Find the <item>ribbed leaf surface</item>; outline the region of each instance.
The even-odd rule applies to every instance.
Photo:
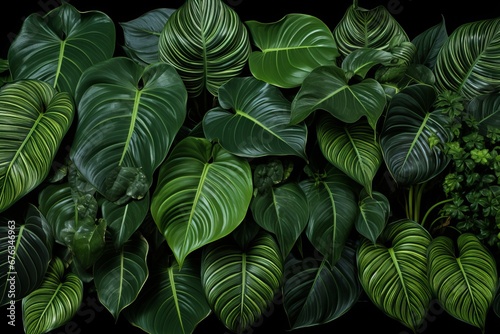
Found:
[[[359,213],[355,225],[357,231],[362,235],[372,242],[375,243],[383,231],[387,223],[391,213],[389,200],[383,193],[376,191],[372,192],[371,196],[364,191],[363,190],[359,197]]]

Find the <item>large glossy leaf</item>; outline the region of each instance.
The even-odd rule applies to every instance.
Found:
[[[299,91],[295,96],[292,102],[291,123],[296,124],[307,118],[310,114],[319,109],[326,111],[343,122],[350,123],[354,123],[362,117],[366,117],[371,127],[376,129],[376,124],[386,105],[386,97],[384,89],[379,82],[371,78],[365,79],[358,83],[351,84],[343,69],[336,66],[323,66],[315,69],[306,77]]]
[[[484,136],[488,135],[488,130],[500,129],[500,94],[495,93],[478,96],[473,98],[467,106],[467,113],[474,118],[477,122],[479,133]]]
[[[312,245],[328,260],[333,267],[340,258],[346,243],[353,228],[358,212],[357,196],[358,190],[354,181],[339,170],[335,168],[329,167],[325,174],[325,176],[317,180],[311,179],[307,179],[300,182],[301,187],[305,193],[308,201],[310,217],[305,232]]]
[[[441,49],[443,45],[447,40],[448,36],[446,28],[445,20],[443,19],[440,23],[433,26],[424,31],[419,34],[411,41],[416,47],[417,51],[414,56],[412,60],[413,63],[420,64],[424,65],[431,69],[434,69],[438,54]]]
[[[148,279],[140,294],[133,304],[126,308],[123,313],[130,323],[148,333],[155,334],[184,334],[193,333],[198,324],[212,312],[205,298],[200,278],[200,263],[188,257],[181,268],[174,260],[171,265],[164,261],[154,266]]]
[[[219,87],[230,79],[239,75],[247,63],[251,48],[248,32],[246,28],[235,11],[221,0],[188,0],[172,14],[161,33],[159,41],[159,56],[161,61],[166,62],[174,66],[184,81],[189,95],[194,97],[200,95],[205,89],[216,97]]]
[[[388,224],[376,245],[366,238],[359,246],[357,256],[359,278],[364,290],[371,301],[387,315],[403,324],[415,332],[421,325],[425,319],[433,296],[427,277],[427,249],[433,239],[427,231],[415,221],[407,220],[400,220]]]
[[[342,18],[332,31],[340,53],[343,57],[360,48],[372,48],[387,51],[396,37],[404,42],[409,40],[405,32],[396,19],[391,14],[385,6],[379,5],[372,9],[367,9],[359,6],[355,0],[354,4],[349,7]]]
[[[429,248],[429,283],[440,304],[447,313],[460,320],[484,331],[487,316],[494,299],[498,281],[498,276],[496,262],[493,256],[484,246],[475,235],[467,233],[459,236],[455,246],[451,238],[444,236],[437,237],[432,242]]]
[[[403,90],[392,98],[380,135],[380,143],[387,168],[396,182],[400,185],[411,185],[425,182],[441,172],[448,165],[449,159],[438,147],[431,147],[429,140],[431,136],[436,136],[443,144],[451,139],[451,134],[449,129],[446,125],[447,120],[443,113],[439,110],[434,109],[433,104],[436,98],[436,91],[430,86],[420,84],[410,86]]]
[[[67,2],[63,3],[44,15],[37,13],[32,14],[25,19],[19,33],[9,49],[8,58],[13,80],[24,79],[37,79],[47,82],[59,91],[67,92],[74,96],[75,89],[83,71],[95,64],[112,57],[114,52],[115,44],[115,24],[105,13],[98,11],[80,12]]]
[[[454,30],[442,47],[437,57],[434,71],[436,76],[436,86],[439,91],[450,90],[458,92],[468,100],[480,95],[491,93],[497,91],[500,87],[500,48],[499,44],[500,38],[500,18],[490,19],[466,23]]]
[[[120,249],[123,244],[128,240],[141,225],[145,219],[148,213],[150,205],[150,197],[148,192],[143,199],[134,201],[121,205],[117,205],[112,202],[104,200],[101,207],[103,218],[106,220],[107,228],[113,243],[116,249]]]
[[[123,49],[129,57],[144,65],[153,63],[159,61],[159,56],[158,45],[160,35],[167,21],[175,10],[176,9],[164,8],[158,8],[149,11],[137,18],[130,21],[119,23],[123,30],[124,38],[124,44]]]
[[[105,246],[106,221],[103,218],[95,219],[91,217],[86,217],[79,220],[75,227],[71,248],[76,257],[76,258],[83,269],[88,269],[101,257]]]
[[[294,155],[307,159],[305,149],[307,137],[307,129],[304,124],[290,125],[290,102],[285,98],[277,87],[265,83],[252,77],[232,79],[219,88],[219,99],[220,107],[216,107],[208,111],[203,118],[203,128],[206,138],[210,140],[217,140],[221,146],[236,155],[246,157],[258,157],[272,155],[280,156],[285,155]]]
[[[255,78],[282,88],[291,88],[299,86],[307,75],[316,67],[334,64],[339,54],[331,31],[326,24],[314,16],[303,14],[288,14],[278,21],[270,23],[264,23],[253,20],[245,22],[249,29],[254,45],[259,49],[252,52],[249,59],[249,68]]]
[[[257,194],[253,199],[251,206],[252,215],[258,225],[275,235],[281,250],[284,259],[287,257],[308,222],[309,216],[309,211],[307,199],[303,191],[297,183],[285,183],[285,184],[270,188],[263,194]]]
[[[102,194],[109,200],[118,204],[124,204],[130,200],[143,198],[151,185],[154,172],[166,157],[172,142],[183,123],[186,115],[187,94],[181,79],[172,66],[162,63],[157,63],[143,67],[127,58],[117,57],[93,66],[83,74],[77,90],[78,110],[78,121],[74,141],[71,147],[70,157],[81,174]]]
[[[5,210],[40,184],[47,177],[59,147],[73,120],[74,114],[74,105],[68,93],[58,93],[47,83],[35,80],[23,80],[6,84],[0,89],[0,212]]]
[[[4,305],[12,300],[20,300],[30,293],[40,285],[48,268],[52,255],[53,237],[45,217],[32,205],[28,205],[26,216],[23,222],[0,217],[0,243],[3,247],[0,251],[0,305]]]
[[[361,119],[354,123],[346,123],[342,122],[330,115],[323,115],[316,124],[318,144],[324,157],[332,164],[365,188],[368,193],[372,194],[372,183],[374,178],[383,162],[381,147],[376,138],[376,134],[366,119]]]
[[[294,329],[325,324],[343,316],[357,302],[362,292],[362,289],[357,276],[355,249],[349,246],[345,246],[341,259],[333,267],[325,260],[306,258],[301,260],[291,257],[285,263],[285,280],[283,288],[284,307],[292,330]]]
[[[375,243],[385,228],[391,213],[390,203],[388,198],[383,193],[376,191],[372,192],[371,197],[366,191],[362,191],[359,197],[359,208],[360,208],[355,225],[357,232],[372,242]]]
[[[167,241],[181,267],[187,255],[197,249],[207,244],[224,237],[235,229],[245,217],[250,204],[253,191],[250,164],[245,160],[233,155],[217,144],[213,144],[204,138],[186,137],[176,145],[167,159],[160,169],[158,180],[152,199],[151,212],[155,222]]]
[[[217,242],[207,246],[203,251],[201,269],[201,279],[206,298],[211,308],[220,321],[230,330],[237,333],[241,333],[255,323],[273,300],[280,287],[283,274],[283,262],[279,246],[271,235],[267,233],[261,233],[253,240],[243,252],[238,246],[225,242]]]
[[[93,268],[95,285],[99,297],[99,301],[108,309],[115,319],[117,319],[122,310],[133,302],[137,297],[148,277],[149,271],[146,260],[149,249],[149,245],[145,238],[141,237],[137,237],[126,242],[120,249],[116,250],[112,244],[109,242],[102,255],[96,262]]]
[[[55,257],[52,261],[48,269],[45,277],[42,283],[38,288],[23,299],[22,304],[22,311],[24,330],[26,334],[37,334],[46,333],[65,324],[76,314],[81,305],[83,297],[83,283],[74,273],[65,273],[65,268],[61,258]]]

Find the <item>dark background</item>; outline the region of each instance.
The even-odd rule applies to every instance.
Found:
[[[378,5],[384,5],[398,21],[411,39],[420,33],[444,20],[449,34],[461,25],[466,23],[500,16],[500,1],[468,1],[459,3],[458,1],[400,0],[382,0],[370,1],[358,1],[359,6],[370,9]],[[333,29],[353,1],[322,1],[314,0],[298,1],[268,0],[225,0],[240,15],[241,21],[254,20],[262,22],[274,22],[291,13],[302,13],[316,16]],[[374,307],[372,303],[363,295],[358,303],[344,315],[336,320],[327,324],[293,331],[289,334],[324,333],[357,333],[380,332],[387,334],[410,334],[409,330]],[[68,324],[51,332],[55,334],[99,333],[107,332],[145,333],[134,327],[121,317],[115,322],[110,313],[99,304],[95,293],[86,292],[81,310]],[[84,0],[70,0],[69,2],[80,11],[98,10],[108,14],[116,24],[117,32],[117,53],[121,52],[123,37],[119,23],[130,21],[151,10],[159,8],[178,8],[185,1],[177,0],[145,0],[129,2]],[[59,5],[61,0],[16,0],[5,3],[0,13],[1,37],[0,58],[6,58],[9,46],[22,24],[25,17],[33,13],[44,14]],[[470,334],[481,334],[480,330],[451,317],[434,303],[423,326],[416,333],[430,334],[439,333]],[[265,316],[246,333],[268,333],[279,334],[287,332],[288,326],[281,299],[277,298],[272,306],[265,312]],[[195,333],[231,334],[212,314],[199,324]],[[486,334],[500,333],[500,319],[491,312],[487,321]],[[9,325],[9,333],[22,332],[22,321],[19,315],[15,332]],[[6,328],[7,319],[3,318],[0,328]],[[17,303],[18,311],[21,303]]]

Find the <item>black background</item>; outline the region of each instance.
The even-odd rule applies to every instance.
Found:
[[[458,3],[458,1],[400,0],[364,1],[357,2],[362,7],[370,9],[378,5],[386,6],[411,39],[420,33],[444,20],[449,34],[461,25],[466,23],[500,16],[500,1],[470,1]],[[242,0],[227,0],[226,2],[238,13],[242,21],[253,20],[264,22],[274,22],[291,13],[302,13],[316,16],[333,29],[353,1],[328,1],[308,0],[304,1]],[[410,334],[409,330],[374,307],[372,303],[363,295],[358,303],[343,316],[330,323],[309,328],[294,330],[290,334],[323,333],[357,333],[380,332],[387,334]],[[121,317],[116,321],[104,307],[98,303],[95,293],[86,292],[81,310],[68,324],[51,332],[61,334],[116,332],[145,333],[141,330],[134,327]],[[69,2],[80,11],[99,10],[109,15],[116,25],[117,33],[117,45],[116,52],[120,55],[123,38],[119,23],[130,21],[151,10],[159,8],[178,8],[185,1],[175,0],[142,0],[134,2],[122,2],[106,0],[70,0]],[[3,8],[0,12],[0,46],[0,58],[6,58],[9,46],[22,24],[25,17],[33,13],[43,14],[60,4],[60,0],[15,0],[4,3]],[[480,334],[480,330],[451,317],[434,303],[423,326],[416,333],[431,334],[435,333]],[[283,309],[281,300],[277,298],[261,320],[246,333],[286,333],[289,327]],[[195,333],[230,334],[213,314],[198,325]],[[490,311],[487,323],[486,334],[500,333],[500,319]],[[7,333],[22,332],[22,322],[20,314],[20,303],[17,303],[18,314],[16,330],[6,326],[7,318],[2,316],[0,328],[9,328]]]

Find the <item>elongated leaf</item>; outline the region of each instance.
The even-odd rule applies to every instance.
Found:
[[[336,66],[323,66],[315,69],[306,77],[299,91],[295,96],[292,102],[291,124],[296,124],[304,120],[313,112],[319,109],[326,111],[343,122],[350,123],[354,123],[362,117],[366,117],[371,127],[375,129],[378,120],[384,110],[386,103],[386,98],[384,89],[375,79],[368,78],[358,83],[350,84],[346,75],[342,69]]]
[[[53,239],[51,231],[46,219],[33,205],[29,205],[27,211],[25,219],[21,222],[0,217],[0,243],[2,247],[0,251],[0,305],[4,305],[12,300],[19,300],[25,297],[40,285],[48,268],[52,255],[52,247]]]
[[[201,247],[225,236],[234,230],[241,222],[245,216],[249,207],[253,191],[251,170],[248,162],[231,154],[217,144],[213,144],[204,138],[186,137],[176,145],[164,164],[160,169],[158,180],[152,199],[151,212],[155,222],[167,241],[181,267],[187,255]]]
[[[380,137],[380,143],[385,162],[390,173],[399,185],[410,185],[425,182],[441,172],[449,164],[449,159],[438,147],[431,147],[429,140],[431,136],[436,136],[443,144],[451,139],[450,129],[446,125],[446,119],[440,110],[435,110],[433,106],[436,96],[435,90],[430,86],[418,84],[410,86],[403,90],[392,98],[382,129]]]
[[[308,201],[310,217],[305,232],[312,245],[326,258],[333,267],[340,258],[346,243],[354,225],[358,210],[357,199],[357,188],[354,182],[347,176],[336,168],[329,167],[324,177],[318,180],[310,179],[304,180],[299,183],[305,193]]]
[[[440,304],[447,313],[460,320],[484,331],[487,315],[495,297],[498,281],[496,261],[475,235],[465,233],[458,237],[456,248],[453,242],[449,237],[441,236],[434,239],[429,248],[429,281],[433,292],[437,297]]]
[[[116,39],[114,22],[103,12],[97,11],[80,12],[67,2],[63,3],[44,15],[37,13],[32,14],[25,19],[19,33],[10,47],[8,54],[9,65],[14,80],[23,79],[38,79],[46,82],[59,91],[67,92],[73,97],[79,79],[84,70],[95,64],[113,57]]]
[[[285,281],[283,289],[284,307],[292,330],[300,328],[325,324],[342,316],[357,302],[362,292],[361,286],[357,277],[356,254],[354,247],[346,246],[341,257],[334,267],[330,266],[328,262],[324,260],[306,258],[302,260],[291,257],[285,262]]]
[[[305,151],[307,136],[307,129],[304,124],[296,125],[289,125],[290,119],[290,103],[282,94],[279,89],[256,79],[252,77],[234,78],[219,89],[219,99],[220,107],[216,107],[208,111],[203,119],[203,128],[206,138],[210,140],[217,140],[221,146],[236,155],[246,157],[259,157],[273,155],[279,156],[286,155],[294,155],[307,159]]]
[[[472,99],[467,106],[467,110],[468,114],[472,116],[477,121],[480,134],[484,136],[488,135],[488,130],[491,129],[491,130],[500,128],[500,94],[495,93],[493,94],[488,94],[482,95]]]
[[[90,217],[85,217],[84,219],[80,219],[76,225],[71,247],[76,257],[83,269],[89,269],[102,255],[105,245],[106,222],[103,218],[98,219],[94,219]]]
[[[205,298],[200,278],[200,263],[188,257],[181,268],[174,260],[171,265],[164,261],[154,266],[148,279],[140,294],[133,304],[126,308],[123,313],[130,323],[151,334],[184,334],[193,333],[198,324],[210,314],[211,310]]]
[[[284,260],[290,252],[298,238],[303,231],[308,222],[309,216],[307,199],[303,191],[297,183],[287,183],[280,186],[272,187],[264,194],[255,196],[251,204],[252,214],[255,220],[261,227],[275,235],[281,250]]]
[[[373,180],[383,162],[382,153],[380,146],[375,137],[375,133],[368,123],[366,119],[362,119],[352,124],[344,123],[336,119],[330,115],[323,115],[317,123],[317,136],[319,145],[324,157],[333,165],[364,187],[371,196]]]
[[[283,274],[283,262],[278,244],[270,234],[262,233],[255,238],[245,251],[234,245],[227,243],[217,242],[207,246],[203,251],[201,269],[201,279],[206,298],[211,308],[220,321],[233,332],[240,333],[256,322],[271,302],[280,287]]]
[[[434,69],[436,62],[438,54],[443,45],[447,40],[448,36],[444,19],[439,23],[429,28],[423,32],[419,34],[411,41],[416,47],[417,51],[415,55],[412,60],[413,63],[420,64],[424,65],[432,70]]]
[[[245,22],[249,29],[254,44],[259,50],[253,51],[249,59],[249,67],[254,77],[270,84],[284,88],[298,87],[309,73],[316,67],[334,64],[336,59],[339,55],[332,33],[325,23],[313,16],[304,14],[288,14],[279,21],[270,23],[263,23],[253,20]]]
[[[148,277],[149,271],[147,264],[147,257],[149,246],[145,238],[142,237],[129,240],[117,251],[109,242],[102,255],[96,262],[93,268],[95,285],[99,297],[99,301],[108,309],[115,319],[117,319],[122,310],[133,302],[137,297]]]
[[[84,73],[78,87],[78,121],[74,141],[71,147],[70,158],[81,173],[95,188],[109,200],[118,204],[124,204],[130,200],[143,198],[151,185],[154,172],[166,157],[172,142],[185,119],[187,94],[181,79],[172,66],[162,63],[155,63],[144,68],[127,58],[114,58],[92,67]]]
[[[433,296],[427,277],[427,250],[432,240],[430,234],[416,222],[409,220],[401,220],[390,223],[385,229],[378,242],[374,244],[366,238],[359,247],[357,253],[359,278],[364,290],[372,302],[387,315],[403,324],[415,332],[420,327],[426,316]]]
[[[52,163],[61,143],[71,124],[74,116],[74,105],[68,93],[58,93],[48,84],[40,81],[32,80],[22,80],[4,85],[0,91],[0,213],[5,210],[40,184],[48,176]]]
[[[82,302],[83,296],[83,283],[74,273],[65,273],[64,265],[61,259],[57,257],[52,260],[45,277],[40,287],[24,298],[22,302],[24,332],[28,334],[33,334],[46,333],[68,322],[77,312]]]
[[[164,8],[158,8],[149,11],[137,18],[127,22],[121,22],[120,25],[123,30],[125,46],[122,47],[129,57],[145,65],[159,61],[159,56],[158,45],[160,35],[167,21],[175,10],[176,9]]]
[[[375,243],[385,228],[391,212],[390,207],[390,203],[388,199],[384,194],[377,191],[372,192],[371,196],[364,191],[361,192],[359,200],[359,206],[360,210],[355,223],[356,230],[363,236],[372,242]]]
[[[490,19],[466,23],[454,30],[442,47],[437,57],[434,71],[436,76],[436,87],[438,91],[449,90],[458,92],[468,100],[480,95],[496,92],[500,87],[500,48],[498,42],[500,38],[500,18]]]
[[[199,96],[205,90],[217,97],[219,87],[230,79],[239,75],[246,64],[251,50],[250,39],[246,28],[235,11],[221,0],[188,0],[172,14],[161,33],[159,41],[159,59],[174,66],[182,78],[191,97]]]

